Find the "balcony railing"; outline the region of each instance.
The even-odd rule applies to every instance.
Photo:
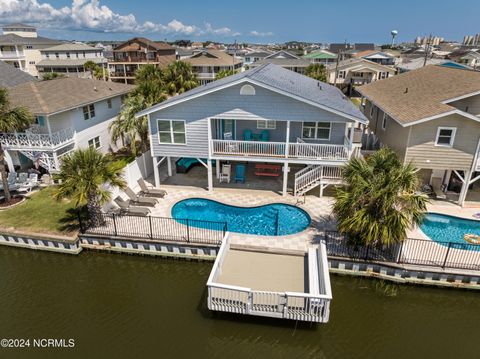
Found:
[[[17,52],[13,51],[1,51],[0,54],[0,58],[8,59],[19,58],[24,57],[24,52],[22,51]]]
[[[216,73],[212,72],[200,72],[196,74],[198,78],[207,79],[214,79],[216,75]]]
[[[347,161],[351,154],[351,150],[349,146],[345,145],[335,145],[304,143],[291,143],[287,144],[282,142],[239,141],[233,140],[212,140],[212,154],[219,156],[253,157],[270,158],[308,159],[320,160]]]
[[[49,150],[54,150],[66,144],[71,143],[74,139],[75,131],[71,128],[67,128],[51,134],[38,134],[29,132],[19,133],[0,133],[0,142],[3,147],[12,149],[27,150],[31,149],[36,150],[42,149]]]

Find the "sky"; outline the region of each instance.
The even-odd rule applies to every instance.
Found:
[[[143,36],[156,40],[165,40],[189,39],[193,41],[203,41],[271,43],[295,40],[311,42],[373,42],[377,44],[389,43],[391,30],[398,30],[397,42],[413,41],[416,36],[435,35],[450,40],[462,40],[464,35],[480,34],[480,0],[403,0],[398,2],[381,0],[298,0],[294,1],[278,0],[244,0],[240,1],[184,0],[169,1],[153,0],[0,0],[0,23],[21,22],[36,25],[41,35],[61,39],[92,40],[122,40],[135,36]]]

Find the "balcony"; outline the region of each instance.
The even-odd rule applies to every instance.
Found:
[[[51,134],[38,134],[29,132],[19,133],[0,133],[0,143],[4,149],[19,150],[39,150],[54,151],[66,145],[73,143],[75,134],[73,128],[67,128]]]
[[[319,144],[300,142],[295,143],[275,142],[245,141],[226,140],[212,140],[212,155],[220,157],[247,157],[254,158],[277,159],[308,160],[339,161],[347,161],[352,154],[352,148],[347,140],[344,145]]]
[[[22,51],[14,52],[16,51],[0,51],[0,59],[20,59],[25,57],[24,52]]]
[[[200,72],[196,74],[198,79],[215,79],[216,73],[212,72]]]

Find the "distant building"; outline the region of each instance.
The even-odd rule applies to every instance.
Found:
[[[388,54],[390,53],[380,51],[372,50],[364,50],[366,51],[361,51],[354,53],[352,57],[355,58],[362,58],[379,64],[392,66],[394,65],[396,60],[395,56]]]
[[[84,64],[89,61],[92,61],[100,66],[105,67],[107,61],[103,55],[103,50],[100,48],[93,47],[80,43],[67,43],[47,48],[41,50],[42,60],[37,63],[37,68],[40,78],[46,73],[56,72],[57,73],[62,73],[68,76],[85,77],[90,77],[90,71],[85,71]]]
[[[249,65],[255,62],[263,60],[267,57],[271,55],[272,55],[272,53],[268,51],[254,51],[250,52],[247,52],[247,53],[243,55],[243,59],[244,65]]]
[[[63,42],[38,36],[36,28],[32,26],[21,24],[11,24],[3,26],[3,35],[0,35],[0,60],[12,65],[17,68],[28,73],[33,76],[38,77],[38,72],[36,66],[42,59],[41,52],[42,49],[61,44]]]
[[[448,67],[457,68],[461,68],[465,69],[469,67],[463,65],[451,60],[434,58],[430,58],[425,62],[425,58],[420,58],[408,59],[404,58],[402,63],[397,66],[400,73],[410,72],[408,71],[416,70],[428,65],[438,65]]]
[[[310,61],[284,50],[281,50],[266,57],[262,60],[252,63],[250,67],[255,67],[263,65],[269,63],[277,65],[289,70],[302,74],[305,72],[305,68],[310,65]]]
[[[135,73],[141,65],[150,64],[154,64],[164,68],[176,60],[176,49],[167,43],[161,42],[155,42],[142,37],[136,37],[125,42],[117,46],[113,51],[113,60],[108,63],[111,80],[116,82],[133,83],[135,78]]]
[[[423,36],[425,37],[418,36],[417,38],[416,36],[414,43],[417,45],[425,45],[429,44],[431,46],[437,46],[441,43],[444,42],[444,38],[442,37],[437,37]]]
[[[313,64],[316,63],[327,65],[336,62],[337,56],[337,55],[329,51],[325,50],[317,50],[309,53],[303,56],[303,58],[309,61]]]
[[[480,33],[472,36],[468,35],[464,36],[463,44],[465,45],[474,46],[480,45]]]

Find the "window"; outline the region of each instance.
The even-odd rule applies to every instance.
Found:
[[[50,55],[51,54],[47,53],[45,55],[47,59],[49,59]]]
[[[33,49],[33,46],[31,45],[26,45],[26,49]]]
[[[372,105],[374,104],[370,102],[370,107],[371,105],[370,110],[370,118],[373,118],[374,109],[375,105]]]
[[[29,61],[30,66],[31,65],[35,65],[35,61]]]
[[[437,134],[435,144],[437,146],[441,146],[452,147],[453,145],[456,132],[456,128],[448,127],[439,127],[437,131]]]
[[[306,139],[329,140],[330,138],[331,122],[303,122],[302,138]]]
[[[341,79],[345,79],[346,75],[346,71],[338,71],[338,78]]]
[[[66,52],[66,56],[69,60],[70,58],[70,53],[68,52]]]
[[[385,130],[386,130],[387,121],[387,117],[388,117],[386,113],[383,114],[382,125],[382,129]]]
[[[59,53],[55,53],[55,56],[58,60],[59,56]]]
[[[186,138],[185,121],[181,120],[157,120],[158,133],[158,137],[159,143],[172,144],[186,144]]]
[[[379,75],[379,79],[384,79],[388,78],[388,74],[389,76],[388,72],[380,72]]]
[[[276,129],[276,121],[272,120],[257,120],[257,129]]]
[[[256,92],[254,87],[252,85],[246,84],[247,85],[243,85],[240,90],[240,95],[255,95]]]
[[[83,110],[84,120],[88,120],[94,118],[95,116],[95,109],[94,104],[89,104],[91,105],[83,106]]]
[[[107,99],[107,106],[110,110],[112,107],[112,100],[111,99]]]
[[[75,53],[77,60],[79,58],[79,54],[77,53]]]
[[[93,138],[88,141],[88,146],[97,149],[101,147],[100,138],[98,135],[97,137]]]

